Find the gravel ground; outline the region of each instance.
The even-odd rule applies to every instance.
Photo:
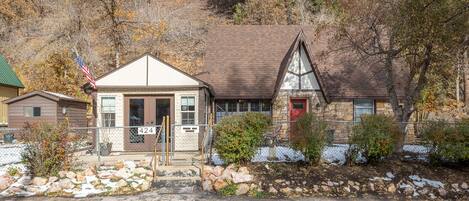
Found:
[[[71,198],[62,198],[40,197],[23,198],[7,199],[8,200],[15,200],[34,201],[38,200],[59,201],[122,201],[129,200],[152,201],[200,201],[216,201],[220,200],[237,201],[249,201],[278,200],[289,200],[312,201],[325,201],[348,200],[379,200],[381,199],[370,197],[365,198],[345,199],[336,199],[332,198],[312,197],[301,198],[281,199],[260,199],[243,196],[223,197],[213,194],[201,193],[203,192],[188,194],[160,194],[155,191],[151,191],[143,193],[137,195],[100,197],[95,197],[79,199]]]

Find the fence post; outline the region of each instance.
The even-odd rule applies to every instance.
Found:
[[[101,166],[100,150],[100,138],[99,129],[98,127],[94,128],[96,129],[96,150],[98,158],[98,167]]]

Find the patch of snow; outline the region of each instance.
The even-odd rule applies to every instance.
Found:
[[[443,188],[444,186],[444,184],[443,183],[439,181],[431,180],[419,177],[418,175],[410,175],[409,178],[413,180],[414,185],[419,186],[417,187],[422,187],[426,185],[428,185],[434,188]]]
[[[349,145],[347,144],[334,144],[330,146],[326,146],[322,154],[322,158],[327,161],[327,162],[336,164],[341,165],[345,164],[346,160],[346,154],[349,148]]]
[[[386,175],[388,178],[393,179],[396,177],[390,172],[387,172]]]
[[[423,154],[427,154],[430,150],[430,148],[422,145],[404,145],[403,147],[403,151],[413,153]]]

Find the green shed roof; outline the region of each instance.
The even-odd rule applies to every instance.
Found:
[[[5,85],[12,86],[20,88],[24,88],[24,86],[10,66],[2,55],[0,55],[0,85]]]

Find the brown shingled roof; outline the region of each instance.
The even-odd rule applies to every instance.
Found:
[[[349,51],[332,51],[333,47],[330,42],[330,34],[324,31],[320,32],[314,31],[312,27],[306,26],[278,25],[244,25],[242,26],[215,26],[210,29],[208,35],[208,41],[204,67],[198,77],[213,86],[217,98],[238,98],[242,99],[257,98],[270,98],[274,96],[277,77],[288,53],[299,33],[303,30],[313,65],[318,69],[319,73],[318,81],[322,82],[327,97],[332,99],[351,98],[386,98],[387,94],[383,79],[383,73],[379,73],[382,64],[368,60],[363,61]]]

